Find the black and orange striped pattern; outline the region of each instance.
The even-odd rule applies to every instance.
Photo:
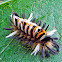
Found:
[[[26,34],[31,35],[31,38],[33,38],[33,37],[37,39],[40,39],[44,34],[45,36],[46,31],[41,28],[41,27],[34,23],[27,21],[29,22],[25,22],[28,20],[24,19],[23,20],[20,24],[19,22],[21,21],[19,19],[15,19],[15,23],[18,28],[22,27],[21,28],[20,30],[24,31]],[[21,26],[18,26],[18,22],[19,24]],[[40,31],[39,32],[39,30],[40,30]]]

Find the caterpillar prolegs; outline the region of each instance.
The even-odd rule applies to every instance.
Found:
[[[45,28],[46,23],[45,22],[41,28],[41,21],[38,20],[37,23],[33,23],[37,20],[36,19],[35,17],[32,21],[33,16],[32,18],[33,13],[31,13],[29,18],[27,19],[25,19],[25,15],[23,14],[22,13],[22,18],[19,17],[17,13],[12,13],[10,19],[10,20],[12,23],[12,27],[10,28],[2,28],[6,30],[10,30],[14,31],[7,36],[6,37],[6,38],[14,36],[13,37],[13,39],[18,38],[16,39],[22,41],[20,42],[25,42],[24,46],[25,45],[27,45],[31,46],[31,47],[33,50],[34,51],[30,54],[33,55],[34,53],[34,57],[38,52],[41,53],[42,58],[49,57],[50,56],[49,53],[53,54],[57,54],[59,51],[59,46],[55,40],[59,40],[58,39],[57,37],[52,38],[51,35],[55,34],[53,33],[56,32],[56,29],[54,29],[51,31],[47,31],[47,30],[49,26],[49,25]],[[52,49],[55,48],[57,49]]]

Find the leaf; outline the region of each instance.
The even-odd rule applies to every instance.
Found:
[[[61,47],[62,43],[62,41],[61,43],[62,39],[62,5],[61,0],[57,1],[59,0],[34,0],[36,1],[32,0],[12,0],[10,1],[9,1],[0,5],[0,62],[61,62],[62,60],[62,45]],[[5,36],[7,36],[10,32],[11,31],[7,31],[1,28],[4,27],[8,27],[8,28],[10,27],[9,22],[10,22],[9,19],[10,16],[8,15],[11,15],[12,12],[16,12],[21,18],[21,13],[25,13],[26,18],[28,18],[30,13],[32,12],[33,13],[33,17],[36,17],[37,20],[41,20],[42,23],[41,27],[45,21],[47,23],[46,25],[50,24],[49,25],[48,31],[49,30],[51,30],[55,28],[56,30],[57,28],[57,32],[53,35],[53,37],[55,36],[59,38],[59,40],[57,41],[60,46],[60,52],[56,55],[51,55],[51,53],[49,58],[42,59],[40,54],[35,55],[37,56],[32,56],[30,55],[32,51],[30,48],[27,48],[20,44],[18,43],[20,42],[11,38],[6,39]]]

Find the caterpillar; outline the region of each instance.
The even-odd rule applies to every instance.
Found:
[[[6,30],[10,30],[14,31],[7,36],[6,37],[6,38],[14,36],[13,37],[13,39],[16,39],[22,41],[20,42],[24,42],[24,45],[32,46],[31,47],[33,51],[31,54],[32,55],[34,55],[35,56],[38,52],[41,53],[42,58],[48,57],[51,55],[49,53],[53,54],[53,55],[58,53],[59,51],[59,46],[55,40],[59,40],[58,39],[57,37],[52,37],[54,38],[50,37],[54,34],[54,32],[58,31],[56,29],[50,30],[52,31],[47,31],[47,30],[49,26],[49,25],[45,28],[46,23],[45,22],[41,28],[41,21],[38,20],[37,23],[34,23],[36,19],[35,17],[32,21],[33,15],[32,17],[33,13],[31,13],[28,19],[25,19],[25,14],[22,14],[22,18],[19,17],[17,13],[16,14],[15,12],[10,15],[10,20],[12,24],[11,28],[2,28]]]

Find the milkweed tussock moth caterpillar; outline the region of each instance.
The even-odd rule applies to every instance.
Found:
[[[49,52],[53,54],[57,54],[59,51],[59,44],[58,46],[57,42],[54,41],[59,39],[56,37],[52,38],[51,36],[55,33],[53,32],[56,32],[56,29],[51,30],[53,31],[48,31],[47,33],[47,30],[49,26],[49,25],[45,28],[46,23],[45,22],[41,28],[41,21],[38,20],[37,23],[34,23],[36,19],[35,17],[32,21],[33,16],[32,18],[33,13],[31,13],[29,18],[27,19],[26,20],[24,14],[22,14],[22,18],[19,17],[17,13],[12,13],[10,19],[10,20],[12,23],[12,28],[2,28],[6,30],[10,30],[14,31],[7,36],[6,37],[6,38],[14,36],[13,37],[13,39],[17,38],[17,40],[21,40],[21,42],[25,42],[24,46],[25,45],[28,45],[32,47],[33,51],[31,54],[32,56],[34,53],[34,57],[39,51],[41,54],[42,58],[49,57],[49,55],[50,57]],[[55,50],[52,48],[57,48]]]

